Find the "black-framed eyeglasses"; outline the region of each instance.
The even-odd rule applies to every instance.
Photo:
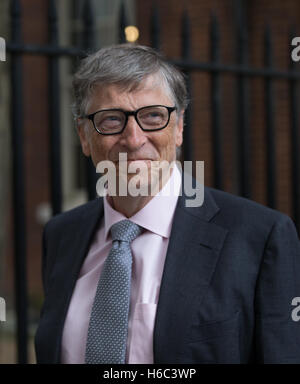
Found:
[[[156,131],[165,128],[168,124],[170,120],[170,114],[177,108],[160,105],[153,105],[140,108],[135,111],[125,111],[121,109],[104,109],[88,115],[82,116],[83,118],[87,118],[93,122],[94,127],[99,134],[106,135],[110,135],[119,134],[123,132],[126,126],[129,116],[134,116],[137,123],[143,131]]]

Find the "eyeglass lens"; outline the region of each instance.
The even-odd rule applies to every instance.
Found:
[[[143,129],[148,130],[152,130],[159,129],[163,127],[167,124],[169,117],[169,112],[167,108],[162,106],[151,106],[149,107],[141,108],[138,112],[136,117],[139,124]],[[97,130],[104,133],[117,133],[123,130],[126,119],[126,115],[123,111],[119,110],[108,110],[104,111],[100,111],[94,115],[94,123]]]

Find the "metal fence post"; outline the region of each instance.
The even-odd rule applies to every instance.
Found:
[[[211,79],[211,110],[212,132],[213,149],[214,165],[214,186],[219,189],[223,189],[223,156],[222,145],[221,122],[221,100],[220,77],[219,72],[212,72]],[[219,26],[215,15],[212,15],[211,18],[211,63],[218,63],[220,59],[219,36]]]
[[[84,4],[83,13],[83,23],[84,27],[83,38],[83,50],[87,53],[91,53],[95,48],[95,21],[94,21],[92,5],[90,0],[86,0]],[[93,200],[96,196],[96,178],[97,180],[96,170],[93,164],[91,157],[85,159],[86,178],[87,184],[87,188],[88,200]]]
[[[299,81],[291,79],[289,82],[290,104],[290,108],[291,128],[290,135],[292,163],[292,198],[294,217],[295,223],[300,233],[300,157],[299,153],[300,149],[299,119]],[[295,72],[295,63],[290,59],[290,71]],[[296,34],[294,27],[290,34],[290,41]]]
[[[192,106],[193,105],[189,104],[185,113],[185,125],[183,133],[183,159],[186,161],[192,161],[194,156],[193,151],[193,137],[192,133],[193,128],[192,119]],[[186,9],[183,14],[182,21],[182,47],[181,51],[182,55],[182,60],[187,61],[192,58],[191,51],[190,21],[189,16]],[[186,83],[188,94],[188,98],[190,99],[192,94],[191,75],[190,70],[185,70],[184,72],[186,76]]]
[[[23,120],[23,96],[22,59],[19,52],[11,54],[11,86],[12,90],[11,105],[12,131],[12,151],[13,173],[13,200],[14,222],[14,229],[15,285],[16,317],[17,329],[17,357],[18,363],[25,364],[28,358],[27,347],[27,330],[28,326],[27,311],[27,287],[26,244],[26,201],[24,179],[25,181],[24,164],[24,143]],[[13,0],[11,4],[11,35],[13,44],[21,44],[22,40],[21,13],[20,0]]]
[[[60,119],[60,95],[59,66],[58,57],[55,55],[49,57],[49,113],[50,145],[50,162],[51,184],[51,193],[52,215],[59,214],[62,210],[62,199],[61,150]],[[49,22],[49,36],[50,44],[53,48],[58,46],[58,21],[55,0],[49,0],[49,12],[48,16]]]
[[[272,208],[276,208],[276,161],[275,156],[274,117],[275,111],[274,106],[272,81],[271,77],[265,77],[265,87],[266,109],[266,137],[267,159],[267,201],[268,205]],[[272,51],[271,34],[268,26],[265,31],[265,65],[268,69],[272,69]]]
[[[251,188],[250,151],[249,119],[248,106],[248,96],[249,92],[248,85],[248,80],[245,73],[239,73],[237,77],[237,151],[239,182],[239,194],[244,197],[251,198]],[[238,15],[237,26],[237,64],[241,67],[247,67],[248,63],[248,39],[247,26],[245,14],[245,3],[237,0]]]
[[[119,15],[119,43],[126,43],[125,28],[127,24],[124,1],[123,3],[123,0],[121,3]]]
[[[151,27],[150,25],[151,31],[150,30],[151,45],[152,47],[157,50],[161,50],[160,23],[160,19],[158,7],[156,2],[154,2],[152,7],[151,20]]]

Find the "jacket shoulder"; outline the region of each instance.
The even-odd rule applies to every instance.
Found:
[[[210,194],[214,199],[220,210],[218,214],[219,218],[231,224],[242,225],[249,228],[254,226],[258,229],[262,227],[272,227],[275,223],[282,222],[286,222],[293,223],[292,219],[284,213],[278,211],[246,198],[242,197],[226,192],[212,188],[206,186],[206,193]]]
[[[73,226],[77,226],[80,221],[87,215],[90,213],[95,212],[95,210],[99,210],[102,205],[102,198],[97,198],[97,199],[90,201],[72,209],[56,215],[51,218],[45,225],[45,232],[49,233],[50,232],[61,232],[65,228],[69,228]]]

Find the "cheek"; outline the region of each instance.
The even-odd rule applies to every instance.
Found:
[[[108,159],[108,156],[109,152],[113,145],[111,142],[110,138],[102,137],[104,138],[98,136],[94,136],[92,137],[90,142],[91,152],[92,158],[94,163],[98,163],[99,161]]]
[[[176,148],[176,142],[174,132],[170,130],[170,131],[164,133],[164,135],[160,137],[157,141],[157,148],[159,148],[159,153],[160,151],[161,156],[167,160],[170,160],[173,156],[176,151],[175,146]]]

